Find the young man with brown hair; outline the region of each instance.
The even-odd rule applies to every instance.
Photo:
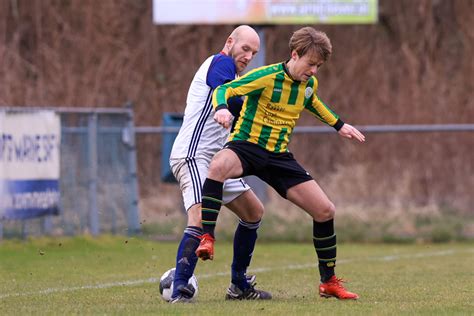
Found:
[[[313,217],[313,244],[318,257],[321,280],[319,292],[322,297],[335,297],[339,299],[357,299],[359,295],[347,291],[342,285],[342,280],[336,277],[334,270],[336,259],[336,236],[334,228],[335,206],[313,178],[301,167],[288,150],[288,145],[292,133],[301,112],[306,109],[321,121],[333,127],[343,137],[364,142],[365,138],[356,128],[344,122],[320,100],[316,93],[318,82],[315,76],[318,70],[329,57],[332,51],[331,43],[326,34],[309,27],[305,27],[295,32],[289,41],[290,59],[285,62],[266,66],[256,69],[233,81],[220,86],[214,92],[213,104],[216,111],[214,119],[226,129],[230,126],[232,117],[228,109],[228,99],[237,96],[246,96],[239,118],[224,148],[215,155],[210,165],[207,178],[203,186],[202,221],[204,233],[196,253],[202,260],[213,259],[214,251],[214,230],[222,198],[222,185],[225,180],[248,175],[256,175],[270,185],[284,198],[288,199]]]

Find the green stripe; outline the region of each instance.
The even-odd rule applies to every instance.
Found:
[[[305,97],[305,108],[315,115],[318,119],[324,123],[327,123],[312,105],[312,99],[311,97],[307,99],[306,100],[306,95]],[[318,96],[316,96],[323,106],[337,119],[340,117],[330,109]],[[307,87],[309,87],[313,88],[314,84],[314,80],[312,78],[308,83]],[[315,93],[313,90],[313,94]]]
[[[277,103],[280,102],[282,91],[283,82],[285,77],[284,73],[282,72],[278,74],[277,74],[274,81],[273,94],[272,92],[271,102]]]
[[[313,239],[317,241],[321,241],[330,239],[336,236],[336,234],[333,234],[333,235],[326,237],[322,237],[318,238],[313,236]]]
[[[323,105],[331,114],[335,116],[336,120],[337,119],[340,117],[330,109],[318,96],[318,99]]]
[[[203,195],[202,200],[207,200],[219,203],[223,203],[222,202],[221,200],[206,196],[204,196]]]
[[[283,71],[282,64],[277,64],[273,65],[269,65],[249,72],[243,76],[224,85],[222,86],[229,86],[227,87],[237,88],[247,84],[253,81],[272,74]]]
[[[318,251],[325,251],[334,249],[338,246],[337,245],[333,245],[335,246],[332,246],[324,248],[314,248]]]
[[[217,213],[219,213],[219,210],[212,209],[202,208],[202,212],[215,213],[219,214]]]
[[[202,220],[201,222],[202,224],[211,225],[215,225],[216,223],[216,221],[206,221]]]
[[[300,83],[295,81],[291,85],[290,95],[288,100],[288,104],[290,105],[294,105],[296,102],[298,95]]]
[[[320,115],[316,110],[316,109],[310,106],[309,106],[305,109],[307,109],[312,113],[321,121],[324,123],[326,123]]]
[[[245,111],[243,115],[238,121],[242,120],[241,124],[238,128],[238,133],[233,136],[232,140],[238,139],[241,140],[246,140],[250,138],[250,134],[255,116],[257,111],[258,106],[258,102],[265,88],[253,91],[251,95],[248,96],[246,103],[246,107]]]
[[[304,104],[305,108],[310,108],[310,107],[312,100],[312,93],[307,99],[306,94],[306,89],[305,92],[305,99]],[[314,79],[312,76],[310,80],[309,80],[307,85],[306,88],[310,88],[313,89],[314,85]],[[314,94],[314,89],[313,92]]]
[[[281,145],[284,140],[287,133],[287,128],[282,128],[282,129],[279,134],[279,136],[276,143],[274,152],[277,153],[279,153],[281,148]]]
[[[236,88],[247,85],[253,81],[269,75],[283,71],[282,63],[279,64],[270,65],[257,69],[253,70],[249,72],[243,76],[228,83],[222,85],[216,88],[217,92],[216,93],[216,98],[214,102],[218,104],[226,104],[227,102],[225,95],[228,88]]]
[[[318,259],[319,261],[324,262],[329,262],[336,261],[336,258],[332,258],[330,259]]]
[[[261,132],[258,139],[258,143],[261,147],[265,148],[271,133],[272,129],[272,127],[264,125],[263,126]]]
[[[223,104],[227,104],[227,101],[225,97],[226,90],[227,89],[222,86],[220,86],[219,88],[218,86],[215,96],[216,96],[215,100],[216,98],[217,105]]]

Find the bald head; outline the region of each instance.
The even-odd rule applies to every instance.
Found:
[[[222,51],[229,56],[231,56],[234,60],[238,73],[241,73],[259,50],[260,46],[260,39],[256,31],[251,27],[247,25],[241,25],[234,29],[227,39],[224,47]]]
[[[258,35],[256,31],[251,27],[247,25],[240,25],[232,31],[232,33],[228,36],[230,37],[237,41],[241,39],[253,40],[258,42],[259,45],[260,41],[260,40]]]

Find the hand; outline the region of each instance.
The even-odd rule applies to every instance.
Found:
[[[345,123],[342,127],[338,132],[340,136],[351,139],[355,138],[357,140],[361,142],[364,142],[365,140],[365,136],[359,131],[354,127],[350,125]]]
[[[214,120],[225,128],[227,129],[231,127],[232,124],[233,116],[228,109],[221,109],[217,111],[216,111],[214,115]]]

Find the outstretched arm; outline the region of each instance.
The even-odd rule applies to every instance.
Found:
[[[365,142],[365,136],[359,131],[354,127],[342,121],[337,114],[330,110],[328,106],[321,101],[318,96],[314,92],[312,99],[312,103],[305,104],[305,108],[308,110],[320,120],[325,123],[335,128],[341,136],[347,138],[351,139],[355,139],[361,142]],[[315,87],[318,85],[316,80]]]
[[[365,140],[365,136],[358,130],[354,127],[346,123],[344,123],[344,125],[340,128],[338,132],[340,136],[351,139],[355,139],[359,141],[360,142],[364,142]]]

